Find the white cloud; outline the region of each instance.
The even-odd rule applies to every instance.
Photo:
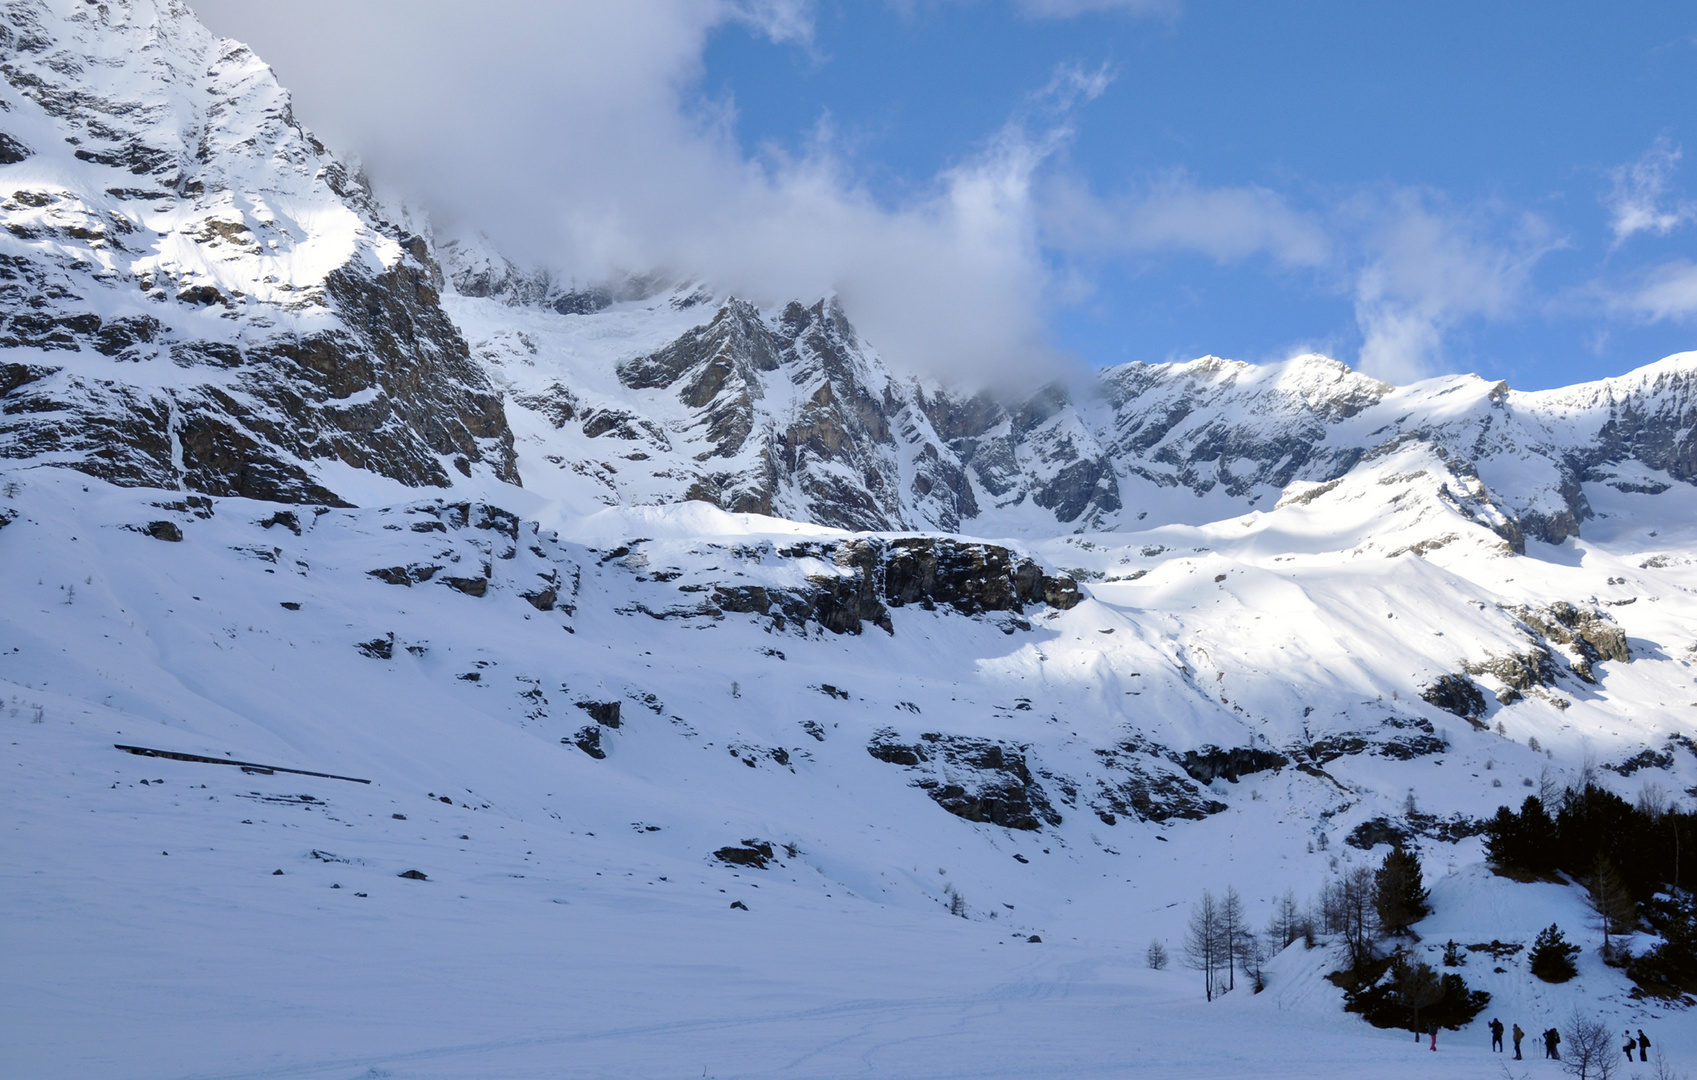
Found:
[[[814,32],[814,0],[732,0],[728,10],[731,17],[750,26],[775,42],[811,43]]]
[[[1644,275],[1637,287],[1629,292],[1613,295],[1609,306],[1616,312],[1628,314],[1654,321],[1685,321],[1697,316],[1697,265],[1688,260],[1678,259],[1661,264]]]
[[[197,0],[215,30],[250,40],[296,94],[300,116],[341,148],[358,148],[377,181],[425,207],[445,229],[480,230],[512,258],[591,281],[620,270],[690,273],[766,304],[839,292],[865,337],[899,368],[989,385],[1052,376],[1057,357],[1042,343],[1053,307],[1088,294],[1091,261],[1188,251],[1227,265],[1262,257],[1281,270],[1305,270],[1351,299],[1364,341],[1360,363],[1377,374],[1407,379],[1441,365],[1446,339],[1467,320],[1509,318],[1521,307],[1531,265],[1552,245],[1532,218],[1514,222],[1498,211],[1456,212],[1409,192],[1302,210],[1277,191],[1254,185],[1206,186],[1183,172],[1160,173],[1104,199],[1064,167],[1077,107],[1106,91],[1110,71],[1063,68],[975,153],[895,202],[874,197],[834,142],[826,121],[801,151],[745,154],[735,137],[735,101],[702,96],[703,57],[711,34],[733,23],[793,47],[812,48],[815,0],[504,0],[470,10],[459,0],[290,0]],[[1033,14],[1062,15],[1118,7],[1148,13],[1162,5],[1081,0],[1027,0]],[[1644,312],[1677,308],[1677,285],[1658,282],[1665,298]]]
[[[1636,234],[1643,233],[1664,236],[1686,223],[1697,219],[1697,203],[1677,199],[1672,193],[1672,179],[1683,153],[1664,135],[1637,161],[1611,169],[1612,190],[1604,200],[1616,248]]]
[[[1361,225],[1360,262],[1349,278],[1357,323],[1363,338],[1358,366],[1367,373],[1396,382],[1423,378],[1443,370],[1446,338],[1468,319],[1504,320],[1518,313],[1526,300],[1532,267],[1543,255],[1562,245],[1539,219],[1528,216],[1511,217],[1506,222],[1489,208],[1458,211],[1433,204],[1431,197],[1405,189],[1381,200],[1361,199],[1345,209]]]
[[[1320,267],[1332,259],[1332,243],[1317,217],[1294,210],[1281,195],[1260,186],[1205,187],[1183,172],[1164,174],[1135,190],[1110,199],[1100,199],[1076,181],[1061,177],[1048,187],[1043,216],[1046,240],[1064,251],[1098,255],[1170,251],[1196,252],[1227,265],[1263,253],[1286,267]]]
[[[769,304],[839,292],[866,338],[899,367],[958,378],[1002,382],[1053,362],[1043,340],[1050,285],[1034,222],[1032,187],[1035,172],[1071,136],[1070,109],[1105,89],[1108,72],[1064,69],[976,153],[895,204],[875,198],[833,147],[828,126],[797,156],[770,149],[750,158],[734,138],[735,101],[702,99],[703,54],[711,33],[734,22],[778,41],[811,46],[812,0],[510,0],[469,9],[459,0],[413,0],[404,6],[373,0],[199,0],[197,6],[215,30],[250,40],[297,95],[298,113],[337,146],[358,149],[377,182],[427,209],[442,228],[483,231],[509,257],[590,280],[616,271],[664,268]]]
[[[1141,16],[1171,17],[1177,15],[1181,7],[1180,0],[1017,0],[1018,7],[1026,13],[1035,17],[1058,18],[1068,18],[1088,13],[1105,12],[1124,12]]]

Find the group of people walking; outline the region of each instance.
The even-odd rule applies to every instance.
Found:
[[[1623,1051],[1628,1061],[1632,1061],[1635,1048],[1640,1062],[1647,1062],[1647,1051],[1652,1043],[1642,1029],[1638,1029],[1635,1037],[1631,1029],[1624,1032],[1625,1041]],[[1562,1060],[1558,1049],[1562,1035],[1553,1027],[1542,1033],[1547,1059]],[[1492,1037],[1492,1050],[1499,1053],[1503,1050],[1504,1025],[1499,1019],[1493,1018],[1489,1025]],[[1512,1037],[1515,1060],[1522,1060],[1521,1046],[1525,1033],[1517,1023],[1512,1026]]]

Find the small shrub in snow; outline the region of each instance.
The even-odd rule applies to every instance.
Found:
[[[1154,970],[1163,970],[1168,966],[1169,958],[1167,951],[1162,943],[1158,940],[1152,940],[1146,951],[1146,962],[1148,967]]]
[[[955,917],[968,918],[968,907],[966,902],[954,885],[950,883],[944,887],[944,894],[949,913]]]

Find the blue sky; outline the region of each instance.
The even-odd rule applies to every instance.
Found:
[[[1620,373],[1697,344],[1697,159],[1697,8],[1687,3],[1210,3],[1182,0],[501,0],[470,10],[456,0],[197,0],[212,28],[250,42],[295,93],[299,116],[368,166],[385,192],[425,211],[440,233],[481,233],[513,260],[586,280],[661,266],[769,304],[836,291],[867,338],[898,368],[944,378],[1025,385],[1076,367],[1216,354],[1261,362],[1315,349],[1396,381],[1470,370],[1529,390]]]
[[[818,7],[811,44],[778,45],[738,24],[721,28],[707,49],[703,94],[736,102],[736,134],[746,153],[799,152],[828,123],[878,197],[897,202],[949,167],[969,159],[1064,66],[1112,74],[1105,91],[1066,117],[1072,134],[1048,168],[1111,198],[1175,180],[1200,189],[1260,187],[1330,236],[1339,249],[1321,265],[1291,266],[1266,250],[1218,255],[1177,241],[1088,254],[1047,251],[1056,271],[1082,274],[1086,290],[1054,304],[1051,340],[1098,363],[1185,358],[1209,352],[1259,360],[1311,345],[1356,360],[1363,344],[1352,274],[1370,259],[1374,218],[1408,211],[1407,200],[1441,220],[1482,256],[1503,251],[1526,265],[1524,282],[1500,306],[1445,315],[1441,346],[1421,361],[1433,370],[1475,370],[1529,389],[1614,374],[1697,344],[1689,316],[1655,318],[1605,298],[1641,286],[1646,272],[1692,255],[1695,219],[1638,231],[1618,241],[1611,224],[1623,167],[1651,160],[1665,185],[1655,205],[1674,217],[1697,192],[1697,166],[1673,158],[1697,132],[1697,6],[1670,3],[1210,4],[1095,11],[1068,18],[1038,18],[1005,3],[916,3],[906,7],[839,0]]]

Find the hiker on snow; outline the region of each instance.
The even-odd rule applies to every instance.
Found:
[[[1492,1037],[1492,1048],[1493,1052],[1501,1052],[1503,1048],[1503,1040],[1504,1028],[1499,1019],[1493,1018],[1489,1026]]]
[[[1521,1043],[1525,1034],[1516,1022],[1512,1029],[1512,1035],[1514,1046],[1514,1060],[1522,1060],[1521,1049]]]
[[[1623,1049],[1626,1059],[1630,1063],[1633,1059],[1634,1050],[1637,1048],[1637,1042],[1629,1028],[1624,1033],[1626,1039]]]
[[[1647,1062],[1647,1050],[1651,1044],[1648,1038],[1645,1034],[1642,1029],[1638,1029],[1637,1036],[1637,1042],[1639,1049],[1639,1060],[1642,1062]]]
[[[1557,1047],[1561,1039],[1560,1034],[1554,1027],[1546,1031],[1543,1035],[1546,1048],[1546,1055],[1547,1059],[1561,1060]]]

